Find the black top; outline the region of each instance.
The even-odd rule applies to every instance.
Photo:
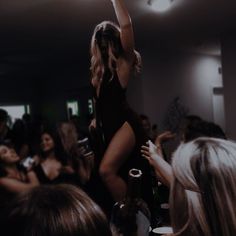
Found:
[[[35,166],[33,170],[35,173],[41,185],[42,184],[49,184],[51,181],[47,176],[44,171],[40,163],[39,165]]]
[[[135,133],[136,139],[139,143],[143,141],[144,133],[141,127],[141,124],[138,115],[132,110],[127,102],[126,97],[126,89],[121,86],[117,73],[114,73],[113,78],[110,71],[106,70],[103,77],[100,89],[98,97],[96,91],[95,87],[93,90],[95,101],[96,101],[95,106],[96,117],[97,127],[100,127],[102,129],[104,136],[105,146],[107,146],[111,140],[114,135],[123,124],[127,121],[130,125]]]
[[[34,167],[33,171],[34,171],[41,185],[42,184],[56,184],[65,183],[69,184],[80,185],[80,181],[78,176],[76,174],[60,173],[55,179],[51,180],[48,178],[43,169],[41,165],[40,164],[35,167]]]

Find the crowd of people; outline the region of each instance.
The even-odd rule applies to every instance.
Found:
[[[95,27],[91,41],[91,82],[93,89],[93,97],[95,112],[94,117],[85,136],[80,132],[80,128],[75,118],[65,122],[61,122],[50,128],[46,123],[39,119],[32,119],[29,114],[25,114],[22,119],[16,120],[12,127],[8,126],[8,113],[0,108],[0,224],[6,235],[42,236],[65,235],[104,236],[112,234],[109,224],[112,208],[115,202],[123,200],[127,193],[127,179],[129,170],[133,167],[142,171],[142,179],[141,197],[146,201],[153,218],[158,215],[153,192],[153,182],[159,183],[169,189],[169,195],[170,215],[170,224],[173,229],[173,235],[214,236],[231,236],[236,234],[236,210],[234,203],[236,196],[236,145],[233,141],[229,141],[220,127],[214,123],[206,121],[197,116],[186,116],[179,126],[178,134],[167,131],[159,133],[156,125],[151,126],[149,119],[143,114],[139,116],[131,109],[126,100],[126,90],[130,79],[140,72],[141,64],[141,56],[135,49],[133,29],[131,19],[127,10],[124,0],[111,0],[119,25],[106,20]],[[163,144],[178,137],[180,141],[171,157]]]
[[[11,129],[1,121],[2,130],[7,130],[0,143],[0,205],[2,214],[1,227],[8,230],[8,235],[15,235],[19,231],[23,235],[33,235],[35,231],[42,233],[37,235],[75,235],[82,232],[86,235],[112,235],[109,225],[109,215],[101,202],[97,201],[95,194],[87,191],[86,185],[93,177],[95,171],[99,173],[99,169],[94,166],[96,157],[93,153],[86,157],[86,150],[78,144],[78,135],[74,124],[70,122],[61,122],[54,130],[43,126],[39,138],[39,150],[31,157],[31,162],[21,154],[20,149],[14,148],[18,145],[14,143],[15,138]],[[154,139],[150,139],[140,150],[143,156],[149,163],[155,173],[156,180],[170,189],[169,200],[171,225],[174,232],[179,235],[232,235],[236,232],[234,218],[236,213],[234,205],[235,193],[236,143],[229,141],[220,127],[214,123],[205,121],[197,116],[186,116],[179,130],[179,134],[173,134],[169,131],[158,134]],[[180,143],[171,157],[166,157],[164,143],[176,138],[180,136]],[[48,217],[38,229],[37,223],[43,216],[45,212]],[[30,153],[30,143],[24,142],[28,150],[27,157]],[[0,109],[0,114],[8,115],[6,111]],[[28,165],[22,166],[24,160],[28,160]],[[9,227],[13,222],[15,227]],[[76,222],[72,219],[76,215]],[[92,227],[97,227],[95,231]]]

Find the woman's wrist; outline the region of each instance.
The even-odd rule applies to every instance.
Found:
[[[156,143],[155,145],[156,147],[156,151],[159,156],[162,156],[162,147],[161,143]]]
[[[158,164],[161,158],[162,159],[159,153],[157,151],[156,153],[152,155],[153,158]]]

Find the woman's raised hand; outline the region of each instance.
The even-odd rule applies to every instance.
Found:
[[[149,161],[150,165],[154,166],[158,159],[161,158],[162,158],[160,153],[156,145],[155,145],[149,140],[147,143],[147,145],[143,145],[141,148],[141,152],[143,157],[144,157]]]
[[[174,138],[176,135],[177,134],[170,132],[172,131],[166,131],[157,136],[156,140],[155,141],[155,145],[157,146],[162,144],[162,142],[164,142]]]

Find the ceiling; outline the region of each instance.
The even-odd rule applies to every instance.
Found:
[[[66,32],[71,30],[83,32],[88,32],[92,30],[93,25],[102,20],[107,19],[114,19],[113,9],[109,0],[20,0],[1,0],[0,5],[0,29],[8,31],[21,30],[28,30],[33,32],[37,32],[62,31]],[[174,0],[170,9],[164,13],[157,13],[147,4],[147,0],[126,0],[127,5],[131,14],[133,21],[140,23],[136,27],[143,31],[147,26],[151,30],[168,32],[189,31],[187,32],[200,31],[220,31],[232,27],[236,18],[236,4],[234,0]]]
[[[41,71],[47,67],[59,66],[57,64],[72,64],[77,65],[79,60],[85,56],[88,60],[89,42],[94,26],[99,22],[103,20],[115,20],[113,9],[110,0],[11,0],[0,0],[0,77],[5,75],[14,69],[19,75],[24,65],[32,70]],[[170,9],[164,13],[157,13],[147,4],[147,0],[126,0],[126,2],[132,18],[135,32],[135,38],[139,47],[145,44],[149,41],[155,42],[159,40],[181,48],[187,47],[189,50],[199,48],[199,53],[204,52],[219,55],[219,36],[227,32],[234,32],[236,19],[236,0],[174,0]]]

